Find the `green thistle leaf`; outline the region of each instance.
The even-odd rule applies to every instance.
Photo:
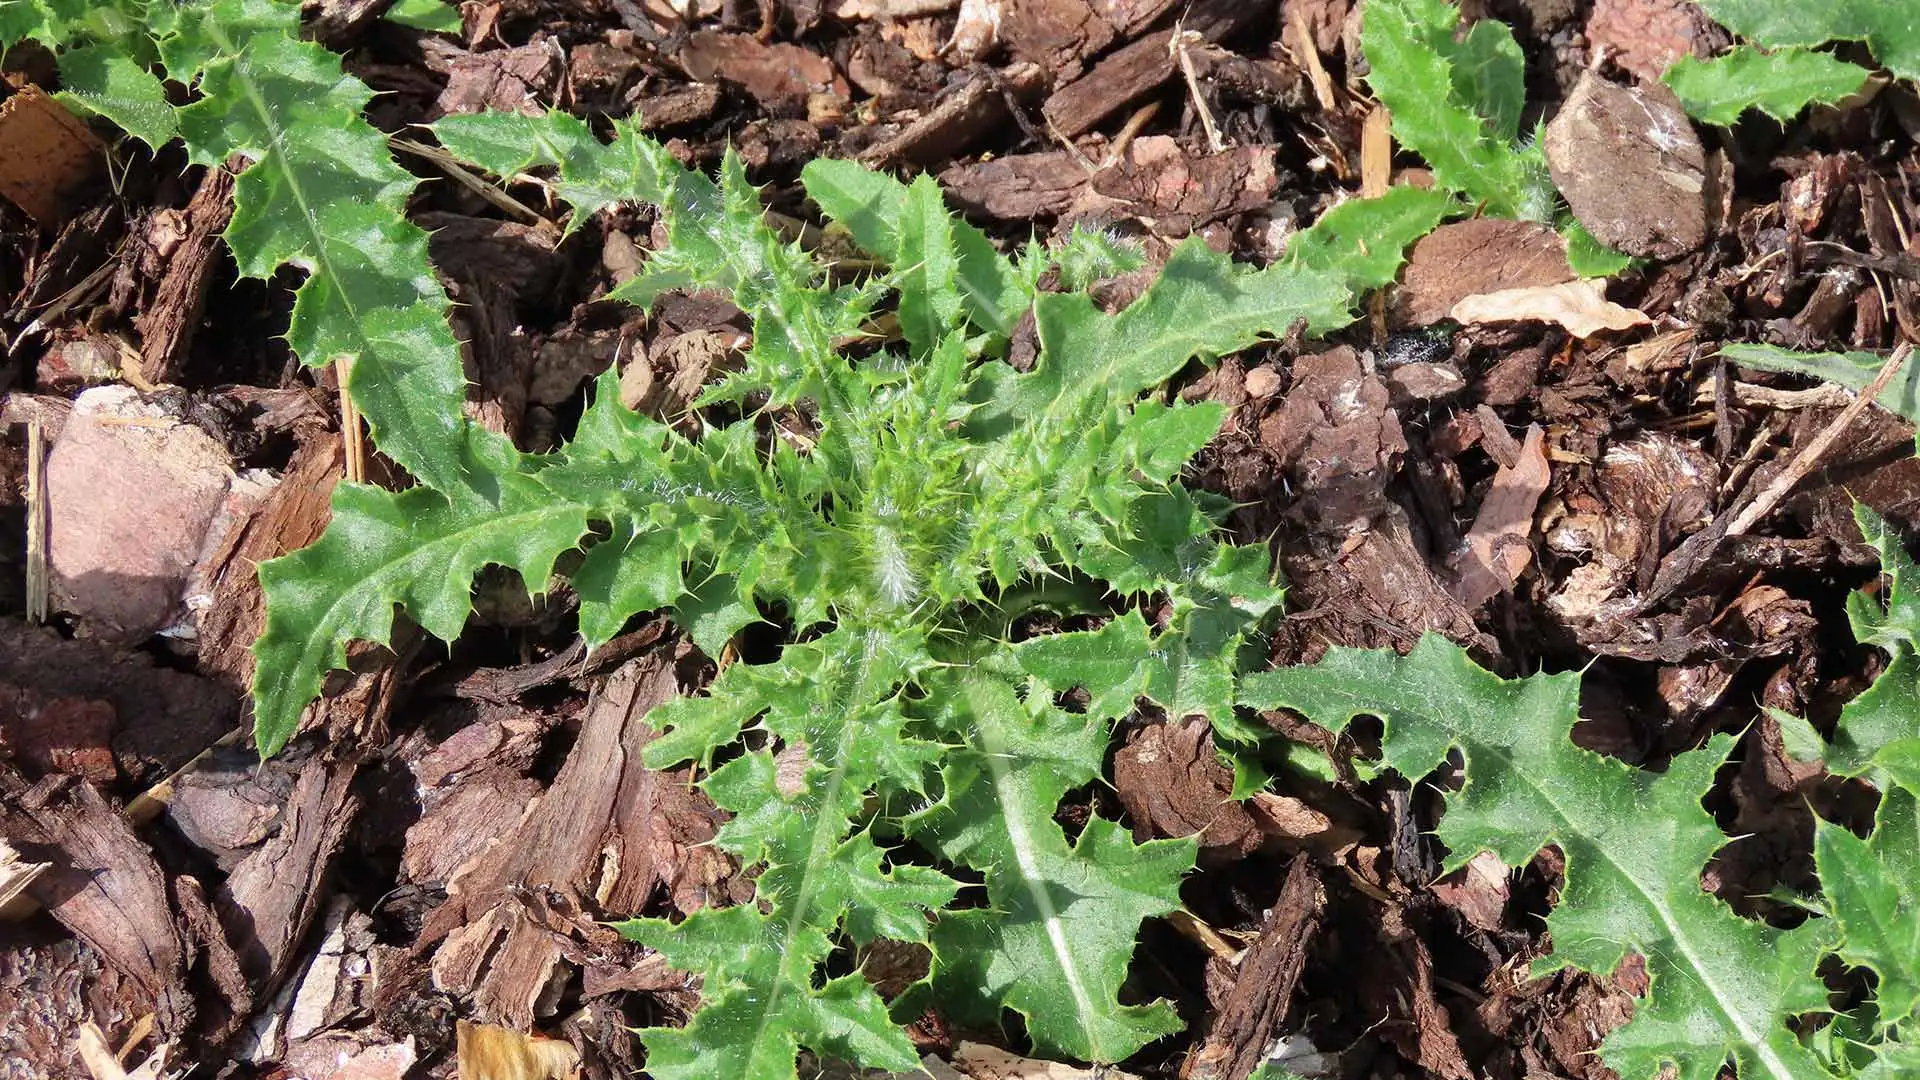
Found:
[[[1674,92],[1690,116],[1716,125],[1732,125],[1749,109],[1756,109],[1782,123],[1791,120],[1812,103],[1835,103],[1861,90],[1869,72],[1828,54],[1795,47],[1767,52],[1743,45],[1708,61],[1684,55],[1660,76]]]
[[[1566,856],[1566,883],[1548,923],[1554,950],[1539,971],[1570,967],[1607,976],[1631,951],[1643,957],[1653,987],[1630,1021],[1607,1037],[1602,1058],[1624,1077],[1639,1080],[1672,1068],[1682,1080],[1710,1080],[1731,1060],[1745,1079],[1788,1080],[1822,1075],[1822,1064],[1787,1028],[1788,1018],[1827,1007],[1823,986],[1809,977],[1826,929],[1816,922],[1785,933],[1743,918],[1701,888],[1701,869],[1728,840],[1699,803],[1733,744],[1726,735],[1675,759],[1665,774],[1652,774],[1577,747],[1569,737],[1577,718],[1578,676],[1569,673],[1503,681],[1472,664],[1462,649],[1430,634],[1408,656],[1335,648],[1319,664],[1247,676],[1242,682],[1242,701],[1256,708],[1290,708],[1337,732],[1355,715],[1376,715],[1386,723],[1382,763],[1410,779],[1428,775],[1457,748],[1466,761],[1466,784],[1449,802],[1436,834],[1448,849],[1445,867],[1455,869],[1481,851],[1492,852],[1509,866],[1523,866],[1546,844],[1556,844]]]
[[[1738,34],[1766,47],[1816,46],[1831,41],[1863,41],[1880,62],[1900,78],[1920,79],[1920,22],[1909,5],[1868,0],[1850,0],[1814,6],[1796,4],[1780,0],[1701,0],[1701,6],[1711,18]]]

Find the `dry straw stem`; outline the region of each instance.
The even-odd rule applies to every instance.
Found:
[[[1764,489],[1756,499],[1741,511],[1727,529],[1726,536],[1741,536],[1763,518],[1813,469],[1831,446],[1888,384],[1912,351],[1912,343],[1902,342],[1892,353],[1874,378],[1832,422],[1794,458],[1787,468]]]

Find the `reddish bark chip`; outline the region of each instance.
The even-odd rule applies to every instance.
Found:
[[[1442,225],[1416,243],[1411,252],[1393,308],[1394,319],[1405,326],[1425,326],[1448,318],[1453,305],[1469,296],[1512,288],[1559,284],[1577,277],[1568,264],[1564,243],[1554,230],[1540,223],[1482,218]]]
[[[1587,36],[1594,45],[1607,49],[1619,66],[1644,79],[1655,79],[1676,60],[1688,55],[1706,58],[1729,42],[1728,34],[1713,23],[1693,0],[1594,0],[1587,24]]]
[[[1582,79],[1547,129],[1544,146],[1553,179],[1580,223],[1601,242],[1636,256],[1671,260],[1700,247],[1706,238],[1705,151],[1673,93],[1657,83],[1631,89],[1605,81],[1590,71]]]

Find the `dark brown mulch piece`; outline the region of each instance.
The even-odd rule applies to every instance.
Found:
[[[846,82],[829,58],[802,47],[785,43],[769,44],[752,35],[705,30],[693,34],[675,58],[689,77],[700,83],[721,79],[740,86],[767,110],[777,115],[808,115],[811,100],[817,96],[844,104],[851,94]]]
[[[1010,118],[1009,106],[1019,107],[1035,99],[1045,84],[1044,70],[1033,64],[1015,63],[997,71],[979,65],[971,69],[968,79],[957,89],[945,95],[922,117],[858,152],[858,160],[877,168],[897,163],[929,167],[963,153]]]
[[[1084,76],[1056,90],[1042,108],[1049,126],[1062,137],[1071,138],[1089,131],[1109,115],[1177,76],[1179,67],[1169,59],[1174,30],[1168,29],[1143,37],[1100,60]],[[1208,42],[1218,42],[1272,16],[1270,7],[1233,0],[1199,0],[1181,15],[1181,28]]]
[[[1425,935],[1408,924],[1410,913],[1396,903],[1385,906],[1378,924],[1378,947],[1365,950],[1358,979],[1372,1015],[1386,1017],[1378,1031],[1409,1060],[1444,1080],[1468,1080],[1475,1074],[1465,1060],[1450,1013],[1437,997],[1432,955]]]
[[[557,41],[550,38],[540,43],[455,57],[449,64],[447,84],[430,111],[429,119],[494,111],[529,113],[543,112],[553,101],[554,92],[567,60]]]
[[[1622,88],[1589,71],[1547,127],[1544,145],[1552,177],[1579,222],[1600,242],[1632,255],[1671,260],[1699,248],[1706,239],[1706,166],[1704,150],[1677,98],[1661,83]]]
[[[416,947],[440,946],[433,962],[436,986],[472,996],[477,1016],[524,1030],[536,1020],[535,1006],[569,946],[576,913],[586,904],[607,912],[632,913],[642,909],[656,888],[664,887],[675,907],[685,912],[719,901],[741,902],[751,895],[751,885],[739,879],[730,859],[708,844],[719,824],[718,813],[689,784],[684,770],[657,773],[641,764],[641,751],[654,733],[643,717],[655,706],[678,695],[672,649],[658,648],[620,668],[600,689],[583,717],[580,735],[552,784],[519,819],[512,832],[457,871],[447,901],[429,915]]]
[[[343,451],[338,438],[320,436],[304,442],[285,471],[282,481],[252,514],[236,521],[203,569],[210,586],[211,602],[200,620],[199,669],[238,690],[250,685],[253,666],[251,646],[264,624],[264,597],[253,569],[260,563],[306,546],[318,539],[330,519],[330,497],[343,471]]]
[[[1045,151],[1036,153],[1011,155],[947,169],[938,176],[945,193],[954,204],[975,215],[1005,220],[1025,220],[1054,217],[1064,212],[1089,180],[1089,166],[1067,151]]]
[[[1319,930],[1320,914],[1326,899],[1308,856],[1301,854],[1292,859],[1282,888],[1258,937],[1241,960],[1226,1000],[1217,1010],[1205,1035],[1183,1064],[1180,1073],[1181,1080],[1243,1080],[1260,1064],[1278,1024],[1284,1019],[1293,991],[1307,960],[1308,950]]]
[[[1181,238],[1214,221],[1269,205],[1278,182],[1271,147],[1243,147],[1216,154],[1189,148],[1173,137],[1155,135],[1132,140],[1120,158],[1105,167],[1091,168],[1080,155],[1059,151],[1005,157],[948,170],[940,176],[951,200],[979,215],[1010,220],[1045,218],[1100,221],[1123,217],[1142,221],[1160,235]]]
[[[1223,862],[1245,857],[1263,846],[1266,836],[1246,807],[1232,799],[1233,773],[1220,763],[1209,725],[1197,718],[1157,722],[1132,731],[1114,759],[1114,787],[1134,826],[1135,838],[1199,836],[1202,861]]]
[[[212,273],[225,256],[219,237],[233,214],[233,189],[236,172],[245,163],[236,159],[225,166],[207,169],[186,208],[171,217],[174,227],[164,245],[153,245],[153,253],[165,266],[151,299],[134,315],[133,324],[140,337],[138,376],[149,386],[177,381],[200,324]]]
[[[1391,315],[1403,326],[1427,326],[1447,318],[1455,303],[1469,296],[1512,288],[1557,284],[1577,277],[1567,262],[1564,243],[1551,227],[1537,223],[1490,218],[1480,218],[1442,225],[1415,243],[1403,270],[1401,283],[1394,295]]]
[[[0,620],[0,681],[51,699],[95,701],[110,705],[115,719],[114,754],[121,773],[143,784],[177,768],[233,728],[240,715],[236,693],[212,681],[156,666],[150,657],[140,654],[120,654],[95,642],[65,639],[49,628],[30,627],[16,619]]]
[[[53,864],[27,887],[27,894],[138,988],[166,1040],[184,1033],[195,1017],[196,1003],[184,980],[194,952],[170,907],[167,877],[123,816],[88,783],[56,775],[31,786],[10,768],[0,765],[0,829],[28,860]]]
[[[628,95],[627,106],[641,130],[650,132],[707,119],[717,111],[721,102],[720,87],[711,83],[693,83],[654,93],[636,93]]]
[[[250,983],[268,993],[277,986],[300,955],[296,947],[318,914],[327,894],[327,875],[361,803],[352,786],[361,766],[351,759],[316,756],[305,762],[281,811],[279,831],[239,862],[213,900]]]
[[[1476,1020],[1491,1037],[1502,1041],[1489,1064],[1496,1068],[1505,1065],[1514,1076],[1556,1075],[1587,1080],[1610,1080],[1618,1075],[1604,1065],[1597,1051],[1602,1038],[1632,1017],[1635,995],[1645,992],[1646,982],[1639,958],[1630,954],[1620,970],[1605,980],[1562,970],[1542,979],[1528,979],[1523,965],[1513,964],[1497,970],[1484,987],[1488,995],[1476,1009]]]
[[[1058,82],[1070,81],[1081,73],[1083,60],[1104,50],[1116,40],[1118,30],[1105,13],[1106,4],[1096,4],[1089,0],[1008,0],[1000,17],[999,37],[1013,57],[1053,72]]]
[[[1184,237],[1220,219],[1268,206],[1278,184],[1273,151],[1270,147],[1239,147],[1219,153],[1190,148],[1170,136],[1149,136],[1134,139],[1114,167],[1095,173],[1088,184],[1091,192],[1110,203],[1112,212],[1139,219],[1161,236]],[[1100,210],[1089,208],[1086,216],[1103,216]]]

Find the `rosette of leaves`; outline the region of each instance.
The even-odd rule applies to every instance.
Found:
[[[1053,817],[1066,793],[1100,778],[1111,724],[1143,698],[1229,725],[1238,653],[1281,599],[1267,549],[1221,543],[1210,502],[1175,481],[1223,420],[1220,405],[1161,400],[1156,389],[1194,358],[1231,353],[1302,322],[1315,333],[1348,323],[1355,284],[1377,281],[1432,218],[1407,199],[1342,214],[1340,231],[1309,243],[1316,257],[1248,271],[1192,240],[1178,247],[1142,297],[1113,314],[1082,293],[1039,290],[1042,271],[1059,258],[1084,282],[1115,262],[1110,241],[1082,234],[1061,254],[1032,245],[1015,261],[947,211],[930,178],[905,185],[844,162],[814,162],[802,175],[808,195],[888,271],[851,282],[771,229],[736,157],[709,180],[623,124],[606,146],[578,119],[555,115],[453,117],[434,128],[448,150],[504,177],[546,168],[577,224],[602,207],[631,199],[659,207],[668,240],[614,296],[644,306],[668,288],[723,289],[754,324],[744,363],[697,400],[697,437],[624,408],[615,370],[603,374],[573,438],[556,454],[509,458],[512,468],[397,492],[342,484],[328,533],[312,547],[261,567],[270,617],[257,647],[256,728],[263,749],[279,747],[349,639],[387,640],[397,606],[443,640],[459,634],[475,572],[498,563],[540,589],[565,559],[589,647],[608,641],[634,614],[664,608],[714,657],[744,624],[770,615],[785,635],[776,658],[726,666],[705,693],[658,709],[650,764],[713,763],[703,788],[733,816],[715,841],[757,870],[755,904],[621,926],[703,981],[703,1005],[685,1028],[646,1030],[649,1072],[658,1077],[790,1078],[799,1048],[878,1067],[910,1070],[918,1060],[885,1003],[860,974],[826,975],[837,952],[881,938],[930,946],[930,985],[947,1016],[989,1026],[1013,1008],[1040,1051],[1110,1062],[1179,1027],[1170,1005],[1118,1000],[1140,920],[1169,911],[1196,849],[1190,838],[1136,843],[1118,823],[1094,816],[1071,837]],[[1013,621],[1038,605],[1098,626],[1012,644]],[[1017,323],[1031,313],[1039,355],[1022,371],[1003,356]],[[872,316],[887,305],[899,340],[878,341]]]

